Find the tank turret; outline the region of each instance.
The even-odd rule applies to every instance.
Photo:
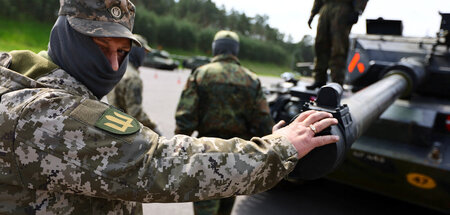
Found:
[[[328,111],[339,120],[339,124],[324,131],[341,137],[338,143],[317,148],[300,160],[296,168],[289,176],[289,180],[310,180],[322,177],[348,184],[395,198],[450,213],[450,140],[450,43],[449,32],[450,14],[442,14],[441,28],[436,37],[415,38],[402,36],[402,23],[398,20],[392,21],[380,19],[368,21],[368,34],[352,36],[347,62],[347,70],[345,90],[338,84],[329,84],[316,91],[306,90],[307,83],[300,80],[295,86],[279,91],[276,98],[269,103],[274,121],[284,120],[288,122],[301,112],[310,109]]]

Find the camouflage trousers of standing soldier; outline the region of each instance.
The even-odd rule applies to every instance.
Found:
[[[195,215],[229,215],[231,214],[235,199],[235,197],[231,197],[227,198],[214,200],[208,200],[204,201],[194,202],[194,211]]]
[[[320,15],[317,28],[317,33],[315,41],[315,51],[316,55],[314,73],[315,82],[322,83],[327,83],[327,73],[328,67],[331,71],[331,78],[333,82],[336,82],[342,85],[345,80],[345,71],[347,55],[349,47],[349,36],[352,26],[349,22],[349,14],[351,13],[351,9],[347,4],[341,3],[327,3],[320,11]]]

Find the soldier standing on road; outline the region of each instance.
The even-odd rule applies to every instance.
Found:
[[[338,121],[328,113],[311,111],[301,114],[294,122],[281,129],[283,122],[274,126],[272,134],[260,138],[256,137],[249,141],[237,138],[226,140],[214,138],[197,138],[181,135],[168,139],[158,135],[132,117],[100,101],[120,80],[125,71],[132,42],[139,43],[131,32],[134,23],[135,7],[129,0],[61,0],[60,14],[51,32],[48,52],[35,53],[28,51],[15,51],[0,54],[0,214],[142,214],[142,209],[137,202],[187,202],[228,197],[241,194],[251,194],[264,191],[272,187],[295,167],[296,162],[316,147],[338,141],[338,136],[315,136],[315,131],[319,132]]]
[[[314,83],[306,88],[310,89],[314,89],[325,85],[327,81],[327,71],[330,67],[332,81],[343,85],[345,80],[345,71],[346,61],[349,45],[349,35],[353,24],[357,23],[359,15],[361,15],[365,8],[368,0],[315,0],[311,11],[311,15],[308,21],[308,25],[311,29],[311,24],[315,15],[319,13],[320,17],[318,22],[317,31],[315,42],[315,52],[316,54],[314,72]]]
[[[144,111],[142,107],[142,102],[143,82],[140,76],[139,68],[142,64],[146,55],[151,49],[148,45],[147,40],[140,35],[135,34],[135,39],[136,37],[143,47],[138,47],[136,46],[132,47],[129,53],[129,62],[125,73],[121,80],[107,96],[109,104],[113,106],[118,107],[126,113],[134,117],[145,126],[151,129],[160,135],[162,135],[156,127],[156,124],[152,122],[148,116]]]
[[[269,135],[274,124],[270,114],[269,108],[262,91],[260,82],[257,76],[245,67],[241,66],[237,57],[239,50],[239,38],[236,33],[229,31],[219,31],[215,36],[212,44],[213,56],[212,63],[199,67],[191,74],[181,95],[176,112],[176,128],[175,133],[180,134],[191,135],[195,130],[198,131],[200,137],[218,137],[226,139],[237,137],[249,140],[251,137]],[[225,199],[194,202],[194,211],[196,215],[210,215],[221,214],[219,215],[231,214],[232,209],[235,197],[225,198]]]

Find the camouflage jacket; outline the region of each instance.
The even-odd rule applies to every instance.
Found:
[[[271,135],[246,141],[237,138],[226,140],[211,138],[196,138],[180,135],[167,139],[158,135],[131,117],[97,100],[87,88],[63,70],[56,68],[37,77],[33,75],[44,67],[49,67],[52,63],[30,52],[13,52],[12,62],[9,54],[0,54],[0,214],[132,214],[138,211],[132,201],[143,202],[174,202],[193,201],[261,192],[270,188],[293,169],[298,159],[296,150],[286,138],[275,135]],[[14,66],[18,62],[33,63],[28,67]],[[22,69],[14,73],[13,68]]]
[[[313,16],[319,13],[322,7],[327,4],[331,6],[332,5],[328,3],[343,3],[347,5],[353,9],[353,11],[361,13],[363,12],[367,4],[368,0],[314,0],[313,7],[311,11],[311,15]]]
[[[143,83],[141,78],[140,78],[138,69],[129,63],[126,72],[124,76],[121,80],[115,87],[107,96],[109,104],[119,108],[128,114],[135,118],[145,126],[153,130],[156,126],[150,119],[147,114],[143,111],[142,104],[142,99]]]
[[[211,63],[200,67],[191,74],[181,95],[176,112],[176,128],[175,133],[182,134],[191,135],[194,130],[198,131],[200,136],[215,136],[223,138],[240,137],[246,139],[256,136],[262,136],[271,133],[272,126],[274,125],[268,105],[262,91],[260,82],[255,74],[239,64],[238,59],[231,55],[220,55],[213,58]]]

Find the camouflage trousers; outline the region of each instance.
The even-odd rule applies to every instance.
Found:
[[[351,12],[351,8],[346,5],[348,4],[328,3],[322,7],[320,11],[320,17],[318,22],[316,39],[315,40],[315,50],[316,56],[315,60],[314,77],[316,82],[323,83],[327,82],[327,73],[328,67],[331,71],[331,78],[333,82],[336,82],[342,85],[345,80],[345,74],[346,60],[349,47],[349,36],[352,26],[349,22],[349,15]]]
[[[232,211],[233,206],[235,199],[235,197],[231,197],[227,198],[214,200],[208,200],[204,201],[194,202],[194,214],[197,215],[230,215]]]

